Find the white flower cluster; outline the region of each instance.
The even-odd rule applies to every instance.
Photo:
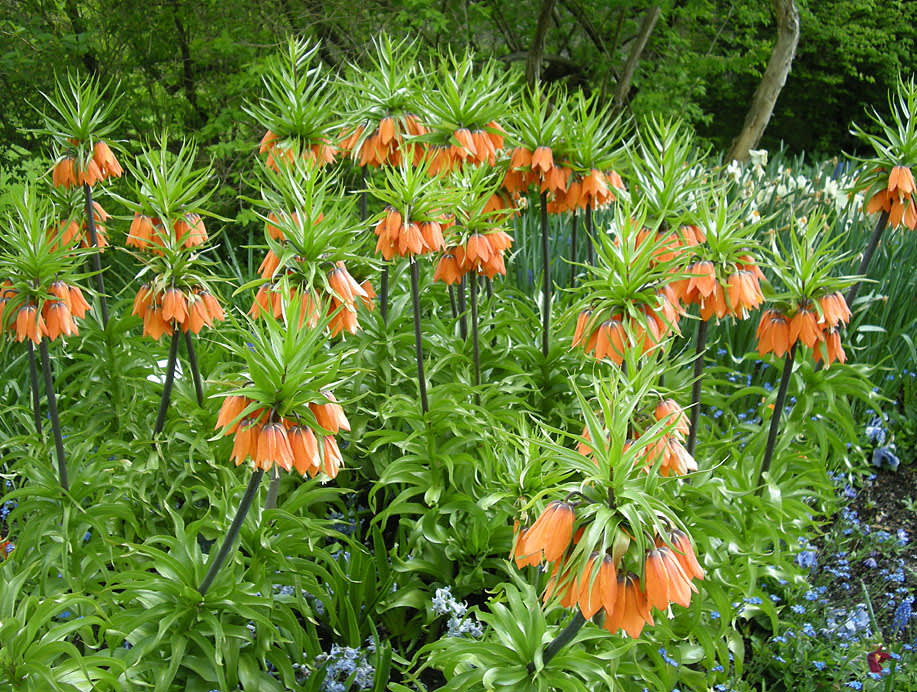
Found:
[[[850,196],[847,191],[853,186],[856,176],[854,172],[836,171],[836,175],[821,176],[811,179],[781,164],[772,177],[767,174],[768,152],[762,149],[749,151],[749,165],[744,165],[734,160],[726,167],[726,175],[739,186],[741,196],[747,201],[747,220],[752,223],[761,219],[762,211],[778,204],[791,203],[795,210],[813,210],[822,205],[829,205],[833,212],[844,219],[846,231],[852,223],[855,215],[844,212],[862,209],[864,201],[862,193]],[[806,224],[807,218],[804,214],[797,221],[802,225]]]
[[[466,617],[467,607],[465,603],[455,600],[451,593],[451,586],[436,589],[434,597],[431,603],[434,615],[449,615],[448,628],[448,636],[461,637],[468,635],[477,638],[483,636],[483,627],[473,616]]]

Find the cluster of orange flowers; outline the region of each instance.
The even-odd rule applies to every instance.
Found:
[[[800,302],[794,315],[790,317],[775,309],[767,309],[762,316],[756,334],[758,341],[758,351],[761,356],[773,352],[779,357],[785,355],[798,341],[813,350],[816,362],[824,360],[828,366],[835,361],[842,363],[846,362],[846,355],[842,347],[840,337],[840,326],[849,322],[851,313],[844,297],[840,292],[826,295],[819,299],[821,314],[820,319],[811,301]]]
[[[269,168],[279,172],[278,161],[285,160],[287,165],[295,164],[295,156],[293,147],[284,148],[278,145],[279,136],[268,130],[260,142],[259,153],[268,153],[266,164]],[[321,142],[305,146],[302,152],[302,158],[315,162],[320,166],[333,163],[336,156],[337,150],[327,139]]]
[[[866,212],[871,214],[884,211],[889,213],[889,224],[893,227],[903,224],[913,231],[917,225],[917,209],[913,197],[917,189],[912,172],[908,167],[899,165],[892,168],[889,176],[887,188],[879,190],[868,202]]]
[[[71,247],[78,242],[83,249],[91,247],[88,231],[88,224],[85,220],[81,224],[72,219],[68,221],[61,221],[57,229],[53,227],[48,230],[48,236],[54,236],[62,229],[61,240],[63,247]],[[92,201],[94,212],[94,223],[97,241],[97,247],[101,249],[108,246],[107,233],[104,224],[111,217],[101,206],[98,202]],[[56,249],[56,244],[52,244],[51,250]]]
[[[438,280],[450,285],[460,281],[464,275],[472,271],[478,274],[483,274],[492,279],[498,274],[505,276],[506,272],[504,257],[504,252],[512,246],[513,238],[503,231],[498,230],[485,234],[472,234],[464,246],[457,246],[447,249],[438,262],[433,278],[434,282]]]
[[[102,141],[98,141],[94,144],[92,157],[84,164],[71,157],[65,157],[56,164],[52,173],[52,182],[55,187],[63,187],[67,189],[74,186],[81,186],[85,184],[91,186],[110,177],[120,177],[123,171],[115,156],[106,143]],[[71,140],[71,144],[77,143]]]
[[[204,325],[212,328],[214,321],[225,321],[225,314],[215,297],[207,291],[198,287],[187,291],[174,287],[168,288],[163,291],[152,291],[149,284],[145,284],[140,287],[135,298],[132,314],[143,318],[143,335],[158,340],[164,334],[171,335],[176,328],[197,334]]]
[[[690,431],[688,418],[684,411],[673,399],[668,398],[660,401],[653,412],[656,422],[666,420],[672,424],[672,430],[648,445],[641,445],[639,436],[636,441],[627,440],[623,449],[625,453],[635,444],[640,445],[640,456],[635,462],[635,466],[641,465],[647,474],[659,461],[659,474],[664,477],[671,475],[685,475],[698,469],[696,462],[683,444]],[[577,444],[577,452],[586,457],[594,457],[594,449],[587,425],[582,432],[583,441]]]
[[[262,408],[243,416],[246,409],[254,402],[246,397],[237,395],[226,397],[219,412],[216,428],[223,428],[223,435],[235,434],[231,460],[235,459],[237,466],[250,457],[258,469],[270,471],[274,464],[287,471],[294,468],[304,476],[315,477],[321,470],[333,479],[341,467],[343,460],[335,436],[340,430],[350,431],[350,425],[343,410],[330,392],[322,392],[329,402],[321,404],[311,403],[307,405],[321,430],[318,435],[309,427],[287,418],[278,419],[271,411]]]
[[[504,143],[503,129],[495,120],[486,124],[486,129],[469,130],[468,128],[460,128],[454,131],[453,138],[457,144],[430,147],[427,152],[427,157],[430,162],[428,171],[430,175],[435,175],[449,172],[466,163],[474,165],[486,163],[491,166],[495,165],[497,152],[503,149]]]
[[[401,125],[400,132],[396,118],[389,116],[383,118],[374,132],[360,145],[358,165],[362,167],[367,166],[378,167],[383,165],[400,166],[406,142],[403,135],[418,136],[427,134],[428,130],[414,114],[406,114],[399,119]],[[353,151],[366,129],[364,125],[359,125],[342,138],[341,149],[345,152]],[[423,147],[411,144],[407,149],[415,166],[419,164],[424,154]]]
[[[29,339],[37,345],[45,335],[52,341],[61,336],[78,335],[78,330],[73,318],[82,319],[90,308],[78,286],[70,286],[62,281],[53,281],[49,288],[52,297],[44,300],[41,305],[41,311],[32,301],[19,308],[15,319],[4,314],[7,304],[18,294],[9,281],[5,281],[0,289],[0,326],[15,332],[15,338],[19,342]]]
[[[685,533],[677,529],[671,531],[666,542],[661,536],[655,536],[654,547],[645,554],[643,584],[636,573],[619,571],[612,555],[592,554],[580,575],[571,574],[565,565],[568,549],[579,540],[584,527],[573,533],[575,517],[573,504],[556,501],[550,503],[530,528],[517,533],[514,557],[518,568],[543,562],[554,563],[544,598],[546,602],[556,594],[564,607],[578,607],[585,618],[589,619],[603,609],[605,629],[613,633],[623,629],[631,638],[638,638],[645,624],[654,625],[651,608],[663,611],[673,602],[688,608],[692,591],[697,591],[691,579],[704,579],[704,574],[694,554],[690,539]]]
[[[155,254],[162,255],[164,247],[168,244],[182,245],[186,248],[196,247],[204,243],[208,237],[203,219],[197,214],[187,214],[175,220],[170,226],[165,226],[159,218],[146,216],[137,212],[132,221],[126,241],[126,245],[142,250],[150,249]]]
[[[545,192],[560,196],[566,194],[567,184],[571,174],[571,170],[559,164],[555,164],[553,153],[550,147],[541,146],[532,151],[524,147],[518,147],[514,149],[503,185],[511,194],[522,194],[531,186],[537,184],[541,192]]]
[[[582,311],[578,318],[571,348],[581,345],[587,353],[593,353],[597,360],[608,358],[618,365],[622,363],[629,347],[641,348],[641,355],[649,352],[673,331],[678,332],[680,319],[685,313],[684,305],[699,304],[702,319],[708,320],[714,315],[722,319],[728,313],[744,319],[749,309],[757,308],[763,300],[759,280],[765,278],[751,257],[745,256],[723,286],[717,278],[713,262],[699,261],[687,266],[688,277],[660,285],[656,292],[658,304],[654,306],[647,304],[642,306],[643,320],[612,311],[604,322],[596,320],[591,310]],[[682,226],[675,232],[666,232],[653,252],[652,264],[667,263],[685,256],[694,247],[705,241],[705,234],[697,226]],[[636,248],[652,239],[660,238],[659,234],[643,227],[636,235]]]
[[[295,288],[290,288],[290,298],[294,299],[302,293],[298,323],[300,327],[305,323],[315,328],[324,313],[330,316],[329,329],[333,337],[345,331],[353,335],[359,328],[356,305],[358,300],[371,311],[375,308],[373,300],[377,295],[368,279],[359,284],[348,271],[344,262],[338,261],[328,275],[328,280],[332,293],[324,299],[315,292],[303,293]],[[283,318],[283,297],[278,284],[265,284],[259,289],[249,313],[256,319],[263,311],[269,313],[276,319]],[[327,311],[323,313],[323,301],[327,300]]]
[[[685,304],[699,304],[701,318],[706,321],[715,315],[719,320],[729,314],[739,319],[747,318],[749,309],[755,309],[764,301],[760,283],[764,276],[751,257],[745,256],[742,264],[737,265],[737,270],[728,277],[724,286],[717,277],[714,265],[709,261],[700,261],[686,267],[690,277],[674,282],[676,292]]]
[[[385,259],[389,260],[396,255],[405,256],[413,256],[425,254],[441,250],[445,243],[443,236],[444,224],[436,221],[426,221],[420,223],[409,221],[406,225],[399,211],[389,207],[386,216],[382,218],[373,230],[378,238],[376,252],[381,252]],[[445,228],[450,224],[446,223]]]
[[[592,353],[596,359],[600,361],[607,357],[617,365],[621,365],[629,348],[640,348],[642,356],[657,347],[677,322],[666,317],[663,310],[669,311],[668,297],[660,293],[662,297],[658,311],[647,305],[643,305],[644,321],[626,314],[612,313],[607,320],[600,322],[594,319],[592,310],[584,310],[578,317],[571,348],[582,346],[587,353]]]
[[[602,207],[617,199],[611,189],[625,189],[624,182],[616,171],[603,172],[593,168],[587,175],[572,174],[568,180],[567,188],[563,194],[555,192],[553,199],[548,205],[549,213],[571,212],[588,206],[593,209]]]
[[[523,194],[531,185],[538,185],[541,192],[549,193],[552,197],[548,207],[550,214],[584,208],[588,205],[594,210],[615,200],[615,196],[611,189],[624,189],[624,184],[619,174],[613,171],[606,173],[594,168],[584,175],[574,173],[571,169],[555,161],[551,147],[541,146],[532,151],[524,147],[514,149],[503,183],[504,188],[513,195]]]

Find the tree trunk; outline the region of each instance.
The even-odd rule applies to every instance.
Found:
[[[526,80],[530,88],[534,88],[536,84],[540,82],[541,64],[543,59],[545,47],[545,40],[554,7],[557,0],[543,0],[541,9],[530,49],[528,54],[526,66]]]
[[[777,19],[777,39],[769,59],[765,73],[754,94],[741,131],[734,141],[726,158],[727,161],[738,160],[747,161],[749,150],[757,145],[771,117],[775,103],[785,83],[793,61],[800,34],[800,22],[798,10],[793,0],[772,0]]]
[[[613,102],[616,110],[623,109],[639,60],[658,19],[662,10],[658,5],[649,8],[644,16],[638,35],[635,40],[623,72],[616,88]]]

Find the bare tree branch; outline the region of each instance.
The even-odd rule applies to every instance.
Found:
[[[623,108],[641,55],[661,13],[661,7],[652,5],[647,11],[643,19],[640,30],[632,45],[630,54],[616,89],[613,101],[615,108],[619,110]]]

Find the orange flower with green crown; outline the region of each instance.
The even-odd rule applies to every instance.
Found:
[[[15,200],[4,221],[4,233],[5,247],[0,256],[0,331],[8,333],[19,342],[27,340],[37,346],[45,336],[52,341],[62,337],[79,335],[76,320],[82,320],[90,308],[76,282],[83,276],[78,267],[86,255],[86,250],[72,249],[65,240],[67,228],[51,222],[53,210],[50,205],[40,202],[34,188],[26,186],[21,198]]]
[[[664,242],[656,231],[644,227],[645,218],[643,210],[620,208],[616,212],[610,234],[600,234],[597,238],[597,265],[586,267],[588,276],[577,289],[581,296],[571,310],[577,316],[571,349],[579,346],[600,361],[607,359],[617,365],[658,352],[669,335],[678,329],[680,308],[669,296],[666,289],[678,260],[663,261],[658,258]]]
[[[772,250],[772,264],[780,291],[773,294],[768,302],[770,306],[762,316],[757,329],[758,351],[761,356],[771,353],[782,357],[802,346],[812,350],[815,362],[824,361],[827,366],[836,361],[845,363],[846,355],[840,342],[840,329],[850,321],[852,314],[841,291],[855,281],[854,277],[838,276],[838,268],[846,259],[846,254],[839,252],[840,237],[832,235],[830,226],[822,214],[813,215],[805,224],[798,224],[784,239],[775,233]]]
[[[563,111],[554,104],[564,101],[565,93],[555,88],[544,91],[537,85],[534,90],[524,92],[513,112],[510,130],[510,139],[517,144],[510,153],[510,159],[503,184],[507,191],[513,196],[525,193],[533,185],[537,186],[540,192],[555,197],[565,195],[571,171],[560,163],[567,158],[567,145],[564,138]]]
[[[593,211],[606,206],[616,199],[615,190],[621,191],[625,189],[622,178],[615,169],[621,166],[616,148],[622,144],[624,139],[620,118],[613,116],[611,102],[602,108],[596,96],[588,97],[577,91],[573,97],[559,102],[565,111],[562,123],[562,133],[567,164],[571,172],[565,191],[556,190],[548,207],[550,213],[588,209]]]
[[[104,247],[107,243],[103,222],[109,217],[93,197],[93,189],[110,178],[121,178],[123,170],[110,146],[110,136],[123,115],[117,115],[119,97],[115,89],[103,84],[95,77],[80,79],[68,74],[65,82],[57,80],[55,93],[42,95],[51,109],[43,113],[44,124],[40,132],[53,138],[56,160],[52,172],[52,183],[67,219],[62,224],[66,229],[63,242],[69,244],[78,237],[83,247]],[[102,325],[108,325],[108,310],[101,261],[98,253],[92,253],[91,260],[95,274],[94,281],[101,307]],[[82,205],[77,196],[69,193],[74,188],[82,188]]]
[[[332,117],[334,98],[331,80],[324,72],[317,58],[319,45],[308,40],[290,38],[282,52],[271,59],[262,77],[264,93],[256,103],[247,105],[244,110],[267,130],[260,142],[259,153],[266,154],[266,166],[277,169],[282,160],[295,165],[307,160],[322,166],[333,163],[337,155],[335,127]]]
[[[339,373],[339,361],[329,353],[320,328],[297,324],[295,320],[277,320],[268,314],[256,321],[246,320],[248,331],[238,331],[245,344],[233,350],[246,364],[242,385],[226,394],[216,424],[224,436],[233,435],[232,460],[239,465],[250,459],[256,470],[272,472],[276,468],[314,477],[322,471],[332,479],[338,474],[342,460],[335,436],[351,428],[344,410],[331,393]],[[301,299],[296,296],[284,301],[282,313],[296,314],[302,311]],[[323,316],[319,320],[319,327],[329,319]],[[263,358],[265,353],[272,354],[271,358]]]
[[[111,85],[104,85],[95,77],[80,79],[68,73],[65,83],[58,81],[55,93],[42,95],[50,108],[50,112],[45,112],[42,132],[51,136],[57,153],[51,181],[55,187],[69,188],[86,186],[91,187],[112,177],[121,177],[123,171],[107,140],[122,117],[117,114],[119,97]]]
[[[351,428],[344,410],[331,393],[341,379],[340,357],[331,352],[324,334],[323,316],[317,328],[299,324],[294,320],[277,320],[267,313],[259,321],[244,317],[241,325],[232,329],[230,347],[237,360],[237,372],[228,377],[239,385],[226,392],[215,425],[224,435],[234,437],[229,458],[238,466],[244,464],[252,470],[248,485],[216,558],[212,560],[198,590],[204,597],[218,575],[253,501],[265,473],[270,475],[273,488],[269,496],[278,496],[282,471],[295,472],[313,478],[322,474],[322,479],[335,478],[345,463],[336,436]],[[303,310],[299,296],[283,301],[283,314],[298,314]]]
[[[864,192],[866,201],[864,212],[868,214],[881,213],[883,228],[886,224],[894,228],[901,226],[914,230],[917,225],[917,206],[915,202],[915,183],[912,168],[917,162],[917,131],[914,126],[914,121],[917,116],[917,83],[912,75],[907,81],[899,77],[895,92],[889,96],[889,121],[874,111],[868,116],[874,131],[869,131],[855,124],[852,131],[862,142],[874,149],[874,156],[856,158],[866,173],[858,178],[851,192]]]
[[[61,487],[69,490],[65,455],[58,416],[54,383],[51,372],[49,344],[59,339],[79,335],[77,321],[83,319],[90,308],[76,282],[83,277],[80,267],[91,250],[70,247],[62,240],[66,230],[53,221],[60,213],[50,205],[46,196],[39,196],[34,187],[27,184],[0,221],[3,229],[0,251],[0,334],[8,334],[18,342],[26,341],[30,363],[30,382],[36,427],[41,432],[40,398],[35,353],[35,345],[40,353],[49,414],[55,439],[55,450]]]
[[[587,443],[591,450],[588,458],[562,444],[545,441],[540,443],[553,462],[571,471],[562,487],[538,494],[555,496],[541,511],[525,511],[516,527],[513,556],[518,568],[544,564],[549,577],[544,592],[544,603],[554,601],[577,612],[569,627],[581,626],[591,619],[612,633],[622,632],[636,640],[647,626],[655,625],[654,611],[669,614],[674,604],[687,608],[705,573],[687,529],[670,506],[678,485],[664,475],[644,472],[644,462],[665,438],[681,438],[685,431],[684,413],[676,403],[654,391],[656,374],[646,368],[628,376],[616,370],[596,388],[599,410],[596,414],[581,396],[589,438],[603,440],[600,444]],[[638,418],[642,429],[639,435],[633,427]],[[523,509],[534,509],[535,501]],[[527,517],[536,519],[526,526]]]
[[[500,123],[509,111],[512,98],[506,73],[492,59],[476,66],[471,52],[461,57],[450,54],[442,58],[436,70],[429,75],[430,91],[423,106],[424,116],[429,132],[419,139],[427,144],[428,171],[432,176],[445,173],[466,165],[481,165],[494,166],[505,145],[505,132]]]
[[[359,329],[358,313],[364,308],[373,309],[374,290],[367,280],[357,280],[350,270],[363,277],[373,268],[359,253],[360,230],[352,200],[344,198],[336,175],[314,164],[294,166],[283,164],[274,169],[266,167],[262,170],[261,198],[256,215],[265,222],[265,240],[269,249],[259,269],[261,278],[242,288],[260,287],[249,314],[255,317],[267,313],[278,319],[294,318],[300,325],[304,323],[314,327],[322,321],[334,336],[346,332],[352,334]],[[291,317],[283,312],[283,301],[299,295],[300,314]],[[327,314],[330,320],[325,323],[321,318]]]
[[[424,155],[424,146],[414,139],[429,132],[421,121],[419,101],[422,73],[417,63],[418,44],[405,39],[395,43],[388,34],[373,39],[373,51],[366,66],[350,65],[349,74],[343,81],[346,97],[344,120],[347,122],[339,139],[342,152],[350,153],[357,165],[375,167],[400,164],[405,154],[412,163],[418,164]]]

